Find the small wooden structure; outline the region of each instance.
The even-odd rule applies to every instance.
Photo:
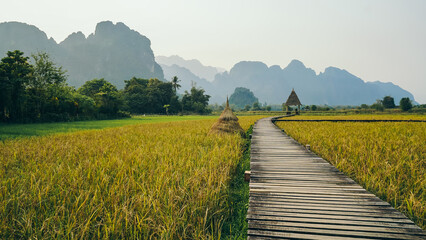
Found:
[[[286,108],[287,115],[288,114],[290,113],[288,109],[289,106],[298,106],[298,110],[297,108],[296,114],[300,114],[300,106],[301,104],[299,99],[297,95],[293,89],[285,104]]]

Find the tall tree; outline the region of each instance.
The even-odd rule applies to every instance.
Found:
[[[172,113],[177,112],[179,108],[177,99],[171,82],[163,82],[157,79],[140,79],[135,77],[125,82],[126,84],[123,97],[128,109],[127,110],[133,113],[164,113],[165,108],[164,107],[165,105],[169,105],[168,112]]]
[[[117,89],[114,85],[102,78],[103,79],[95,79],[88,81],[77,90],[80,94],[88,96],[94,99],[99,112],[100,113],[105,114],[109,116],[113,116],[117,114],[121,104],[121,101],[119,93]]]
[[[182,99],[182,101],[183,109],[187,111],[203,114],[212,112],[207,107],[210,96],[206,94],[205,93],[204,89],[200,88],[199,89],[194,86],[193,86],[190,91],[190,92],[185,91],[185,93]]]
[[[172,84],[175,94],[177,91],[181,86],[179,83],[180,81],[177,76],[174,76],[172,79]]]
[[[67,98],[73,98],[68,94],[71,90],[66,83],[67,78],[65,74],[67,72],[60,66],[58,67],[50,58],[48,54],[40,52],[32,55],[33,61],[34,63],[32,76],[28,82],[26,91],[28,100],[27,114],[31,119],[42,118],[46,111],[52,103],[52,99],[60,99],[63,103],[64,97],[65,95],[69,95]]]
[[[384,108],[395,108],[394,98],[390,96],[385,96],[382,101],[382,104]]]
[[[24,56],[24,53],[18,50],[12,51],[14,52],[8,51],[7,56],[1,59],[0,66],[0,105],[1,111],[0,118],[3,120],[9,119],[13,121],[23,119],[23,116],[25,104],[25,86],[29,82],[33,70],[32,65],[29,64],[28,60],[29,58]]]
[[[412,105],[411,100],[407,97],[405,98],[401,98],[400,103],[400,108],[404,111],[409,111],[412,107]]]

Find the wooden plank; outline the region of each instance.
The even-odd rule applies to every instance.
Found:
[[[418,232],[419,228],[413,225],[411,221],[402,221],[405,219],[398,219],[396,222],[394,218],[387,218],[383,217],[379,218],[367,216],[328,215],[323,215],[307,213],[289,213],[283,212],[279,214],[274,214],[262,212],[258,213],[258,212],[249,211],[246,219],[256,219],[260,220],[265,219],[271,219],[285,222],[288,221],[314,222],[321,223],[331,223],[367,225],[373,225],[393,227],[406,228],[416,229]]]
[[[337,201],[341,203],[347,203],[368,204],[384,204],[388,205],[389,204],[377,198],[355,196],[353,197],[347,197],[336,195],[338,196],[330,196],[312,195],[310,194],[306,195],[286,194],[282,195],[272,194],[264,194],[250,193],[250,199],[262,198],[266,200],[269,199],[274,199],[277,201],[309,201],[328,202]]]
[[[251,172],[249,206],[247,217],[249,221],[248,239],[267,239],[271,238],[300,239],[426,239],[425,232],[392,207],[364,189],[323,159],[306,149],[294,140],[286,135],[272,123],[270,119],[263,119],[258,121],[253,129],[251,152]]]
[[[249,199],[253,202],[259,201],[266,202],[274,202],[279,204],[294,203],[299,203],[320,204],[324,204],[343,205],[350,206],[354,205],[359,206],[357,205],[374,206],[391,206],[387,203],[382,201],[370,201],[350,200],[342,201],[342,199],[324,199],[294,198],[286,198],[284,197],[280,198],[264,196],[260,197],[250,196]]]
[[[261,207],[257,208],[252,207],[248,211],[248,215],[254,215],[258,216],[263,215],[279,217],[286,216],[287,214],[291,214],[295,216],[311,215],[312,218],[321,219],[370,219],[367,221],[384,222],[390,222],[389,218],[393,222],[403,223],[410,224],[418,229],[418,226],[414,225],[411,221],[404,216],[400,215],[393,215],[389,216],[377,214],[365,214],[357,212],[335,211],[308,210],[300,209],[281,209],[281,210],[262,208]]]
[[[369,226],[365,225],[357,224],[351,224],[335,223],[327,222],[325,225],[324,222],[314,222],[292,221],[286,221],[266,220],[259,220],[250,220],[248,221],[254,224],[259,224],[273,226],[282,227],[311,228],[329,230],[334,230],[353,231],[383,233],[399,234],[418,236],[422,236],[426,237],[422,230],[413,228],[408,229],[399,227],[391,227],[380,225]]]
[[[361,238],[355,238],[344,236],[346,237],[336,236],[311,234],[303,233],[287,233],[270,231],[262,230],[253,230],[249,229],[248,232],[248,239],[252,240],[253,239],[263,239],[261,240],[268,239],[304,239],[325,240],[350,240],[354,239],[358,240]]]
[[[348,214],[360,216],[364,215],[371,216],[382,216],[392,218],[402,218],[406,217],[397,212],[386,208],[382,209],[378,208],[374,209],[370,208],[357,208],[339,207],[327,206],[307,205],[309,204],[303,205],[278,205],[253,203],[249,203],[249,208],[259,211],[261,209],[271,211],[279,212],[300,211],[307,212],[311,211],[320,214],[327,214],[337,212],[344,214]]]
[[[426,236],[417,234],[413,234],[404,230],[399,233],[393,233],[382,231],[367,231],[360,229],[348,230],[350,229],[336,229],[318,228],[313,226],[324,226],[319,224],[315,225],[306,225],[309,227],[299,226],[292,226],[297,224],[290,224],[286,222],[285,224],[289,224],[291,226],[282,225],[277,225],[261,224],[257,222],[252,221],[251,224],[249,221],[249,230],[259,229],[262,230],[269,230],[286,234],[290,233],[315,234],[331,236],[348,237],[370,238],[389,239],[413,239],[424,240]]]

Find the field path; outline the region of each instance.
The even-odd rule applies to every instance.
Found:
[[[253,129],[251,148],[251,171],[249,209],[247,214],[248,224],[248,239],[273,239],[277,238],[286,239],[426,239],[426,233],[402,214],[386,203],[364,189],[323,159],[307,150],[297,142],[285,134],[271,122],[272,118],[266,118],[258,120]]]

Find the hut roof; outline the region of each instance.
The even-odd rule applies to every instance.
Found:
[[[300,101],[297,95],[294,90],[295,89],[293,89],[285,104],[286,106],[301,105]]]
[[[242,136],[244,136],[244,131],[241,127],[238,122],[238,119],[229,106],[229,102],[227,97],[227,101],[226,106],[224,110],[220,116],[218,120],[212,127],[210,131],[210,133],[217,133],[221,134],[226,133],[238,133]]]

